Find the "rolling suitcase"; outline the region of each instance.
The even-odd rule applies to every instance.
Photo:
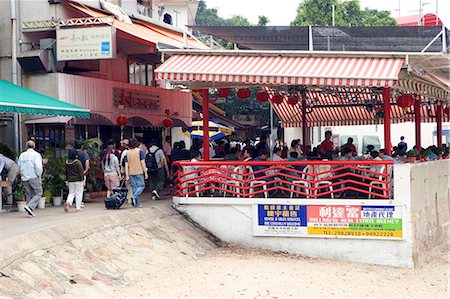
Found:
[[[124,203],[127,199],[127,197],[128,189],[124,186],[125,184],[125,179],[123,179],[119,187],[112,190],[112,194],[104,200],[106,209],[119,209]]]

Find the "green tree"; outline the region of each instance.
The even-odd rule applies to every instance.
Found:
[[[294,20],[291,24],[293,26],[299,26],[318,25],[323,26],[332,25],[332,7],[335,6],[335,26],[395,26],[396,22],[394,18],[391,17],[389,12],[384,10],[367,9],[361,10],[360,0],[349,0],[345,1],[333,0],[302,0],[297,9],[297,14]]]
[[[267,17],[263,15],[259,16],[258,17],[258,24],[256,25],[261,26],[266,26],[269,22],[269,21],[268,17]]]
[[[199,4],[198,9],[195,21],[197,25],[208,26],[220,26],[225,25],[225,20],[222,18],[218,16],[218,12],[217,9],[211,8],[207,8],[205,1],[201,0],[199,2]]]

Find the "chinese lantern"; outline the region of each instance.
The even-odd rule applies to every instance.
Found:
[[[449,115],[450,115],[450,106],[447,106],[447,107],[443,109],[444,114]]]
[[[169,118],[167,118],[163,120],[162,123],[164,127],[169,128],[173,126],[173,120]]]
[[[237,96],[242,99],[246,99],[250,97],[251,93],[251,90],[248,88],[242,88],[237,91]]]
[[[269,98],[269,96],[267,92],[258,92],[256,95],[256,100],[262,103],[267,102]]]
[[[294,105],[298,104],[298,100],[299,101],[297,97],[293,96],[290,96],[287,101],[289,103],[287,104]]]
[[[404,112],[406,112],[408,108],[412,106],[414,103],[414,97],[410,94],[403,94],[399,96],[398,96],[396,100],[397,105],[402,108]]]
[[[230,94],[230,89],[226,88],[219,88],[217,92],[218,97],[221,98],[225,98],[229,96]]]
[[[272,99],[273,103],[278,104],[284,103],[283,102],[283,96],[279,94],[275,94]]]
[[[122,130],[127,123],[128,121],[128,118],[122,115],[117,118],[117,123],[121,128]]]

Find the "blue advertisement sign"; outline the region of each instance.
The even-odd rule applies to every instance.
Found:
[[[307,227],[306,212],[306,205],[298,205],[282,204],[278,205],[268,204],[258,204],[258,226],[269,226],[302,227]]]
[[[102,55],[109,55],[111,50],[111,46],[109,41],[103,41],[105,42],[101,42],[101,51]]]

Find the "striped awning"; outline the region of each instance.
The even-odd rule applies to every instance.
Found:
[[[307,91],[307,110],[306,119],[308,126],[335,126],[383,124],[383,118],[375,112],[382,109],[382,95],[378,93],[373,93],[370,89],[362,88],[333,88],[335,89],[324,91]],[[269,91],[271,103],[280,119],[283,127],[302,127],[302,118],[301,103],[294,105],[288,104],[286,97],[281,104],[276,104],[272,102],[272,96],[275,91],[271,90]],[[391,122],[395,123],[410,122],[414,121],[414,117],[413,108],[403,109],[396,105],[395,100],[392,98],[391,107]],[[421,107],[421,118],[423,122],[436,122],[436,104],[426,103],[425,98],[421,97],[423,103]],[[450,121],[450,116],[444,114],[443,121]]]
[[[190,83],[206,82],[234,84],[269,85],[294,85],[327,86],[376,87],[395,86],[404,59],[398,58],[348,57],[318,57],[286,55],[270,56],[257,56],[248,54],[232,55],[222,55],[206,54],[202,55],[192,54],[179,54],[172,56],[159,67],[155,71],[157,79],[189,84]]]

